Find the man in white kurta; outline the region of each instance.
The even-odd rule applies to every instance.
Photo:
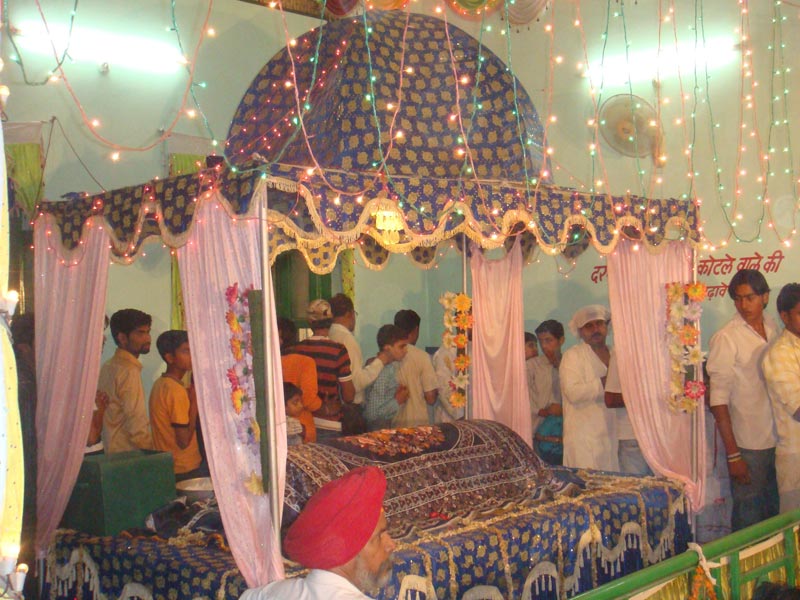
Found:
[[[777,304],[779,314],[785,326],[785,330],[768,350],[762,363],[764,376],[767,384],[777,429],[778,441],[776,449],[776,463],[777,479],[780,497],[780,513],[800,508],[800,284],[793,283],[785,286],[778,295]]]
[[[387,524],[382,505],[386,487],[386,477],[377,466],[355,468],[339,478],[325,484],[309,499],[300,515],[288,529],[283,545],[285,553],[292,559],[311,570],[306,577],[282,580],[245,591],[239,600],[368,600],[378,594],[388,581],[392,572],[392,555],[395,545],[387,530]]]
[[[310,571],[305,578],[294,578],[280,581],[261,588],[246,591],[239,600],[367,600],[371,598],[363,593],[345,578],[330,571],[314,569]]]
[[[604,306],[590,305],[577,311],[570,322],[570,330],[582,340],[564,353],[559,369],[563,407],[564,427],[564,466],[614,471],[618,471],[617,446],[615,427],[615,416],[605,407],[604,396],[605,381],[612,350],[606,344],[610,314]]]
[[[353,333],[356,325],[356,313],[352,300],[344,294],[339,293],[331,298],[330,303],[333,317],[333,321],[328,333],[329,338],[344,345],[347,349],[349,357],[353,384],[355,391],[353,404],[363,405],[365,389],[374,382],[384,367],[380,354],[369,365],[365,365],[361,348]]]

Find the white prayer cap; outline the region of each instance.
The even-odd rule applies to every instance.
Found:
[[[310,303],[307,310],[307,318],[311,323],[323,321],[328,319],[332,319],[332,312],[330,304],[326,300],[318,299]]]
[[[575,337],[580,337],[578,330],[591,321],[600,320],[609,321],[611,317],[610,311],[605,306],[596,304],[586,306],[576,311],[569,323],[569,329]]]

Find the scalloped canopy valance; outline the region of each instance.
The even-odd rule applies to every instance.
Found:
[[[259,201],[267,202],[271,260],[281,252],[296,249],[302,252],[312,270],[318,273],[330,272],[334,268],[338,254],[346,248],[357,248],[368,267],[379,269],[386,265],[391,253],[405,253],[419,266],[429,268],[435,264],[439,246],[462,234],[486,249],[500,247],[511,238],[520,235],[528,248],[536,244],[553,253],[569,248],[576,227],[582,228],[600,253],[610,252],[621,235],[636,235],[648,248],[658,248],[665,239],[668,226],[675,227],[683,237],[695,243],[699,240],[697,210],[692,201],[669,199],[645,199],[634,196],[619,197],[588,194],[542,184],[531,196],[532,211],[524,204],[510,202],[506,210],[490,217],[465,202],[431,203],[433,229],[428,229],[424,222],[412,219],[404,220],[403,240],[396,244],[386,243],[385,233],[376,228],[373,210],[378,206],[374,201],[345,208],[336,220],[323,219],[319,205],[302,185],[253,172],[245,174],[211,169],[198,174],[184,175],[94,195],[76,195],[65,201],[41,203],[38,212],[51,214],[58,230],[52,238],[60,240],[66,254],[80,246],[84,225],[93,217],[102,218],[109,233],[114,257],[122,263],[135,259],[147,237],[158,236],[169,246],[177,247],[185,243],[198,203],[214,197],[221,200],[233,218],[256,218]],[[513,198],[518,190],[502,188],[503,197]]]

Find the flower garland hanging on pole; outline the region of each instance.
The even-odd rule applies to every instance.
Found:
[[[247,294],[253,288],[240,289],[237,282],[226,289],[225,294],[228,309],[225,315],[225,319],[231,334],[229,341],[231,354],[235,362],[226,372],[231,391],[230,399],[237,439],[247,453],[247,459],[250,466],[250,476],[244,483],[246,489],[256,495],[264,494],[262,477],[256,473],[255,465],[261,465],[260,442],[261,431],[256,418],[255,401],[256,397],[252,363],[252,345],[248,299]]]
[[[440,297],[439,302],[444,308],[444,331],[442,337],[442,343],[445,348],[456,348],[456,355],[453,363],[452,374],[449,384],[453,391],[448,402],[455,408],[463,408],[466,404],[466,394],[469,377],[470,358],[467,352],[470,331],[473,324],[471,299],[466,294],[456,294],[452,292],[446,292]]]
[[[666,284],[667,306],[667,322],[666,329],[669,352],[671,360],[669,406],[673,413],[691,413],[697,408],[698,402],[705,394],[705,385],[702,379],[701,366],[704,356],[700,344],[700,334],[698,324],[702,311],[701,303],[707,298],[707,287],[702,283],[698,282],[687,284],[675,282]]]

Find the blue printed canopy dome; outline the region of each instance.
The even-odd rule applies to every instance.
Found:
[[[253,81],[240,103],[230,129],[226,154],[231,163],[243,169],[254,167],[299,186],[315,228],[338,235],[341,241],[352,241],[370,230],[372,214],[382,206],[402,213],[403,245],[433,245],[465,222],[465,212],[482,221],[479,237],[498,233],[501,215],[525,201],[525,186],[534,186],[542,165],[542,128],[530,97],[501,61],[467,33],[436,18],[400,11],[368,11],[361,17],[331,22],[305,34],[270,60]],[[295,224],[310,233],[309,224],[295,219]]]
[[[555,186],[540,177],[546,166],[542,151],[543,129],[527,92],[500,59],[461,29],[433,17],[399,11],[367,11],[364,15],[323,24],[289,44],[263,67],[244,94],[230,128],[225,154],[233,169],[217,168],[88,196],[79,194],[67,202],[43,203],[39,209],[55,215],[65,247],[77,247],[87,218],[102,214],[113,233],[112,253],[126,261],[137,254],[145,237],[159,235],[174,247],[184,242],[194,214],[195,200],[206,191],[218,190],[235,214],[252,213],[258,194],[267,193],[270,259],[287,250],[300,250],[315,273],[331,271],[342,249],[357,248],[369,267],[384,267],[391,253],[407,253],[419,266],[433,266],[439,243],[462,233],[483,248],[498,247],[519,235],[526,251],[538,244],[554,251],[570,251],[590,241],[601,253],[613,250],[621,231],[635,229],[648,246],[660,245],[671,222],[695,242],[699,239],[696,207],[691,199],[650,199],[593,194]]]

